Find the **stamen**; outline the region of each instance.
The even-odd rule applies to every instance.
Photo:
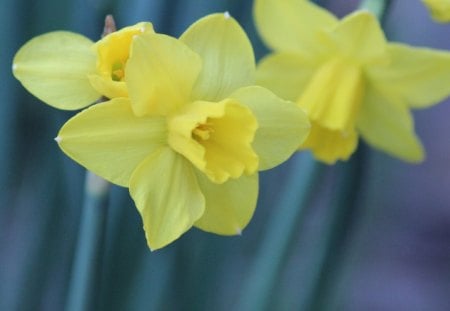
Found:
[[[214,131],[212,124],[208,123],[203,123],[205,124],[198,124],[196,128],[192,131],[193,136],[198,139],[204,140],[208,140]]]

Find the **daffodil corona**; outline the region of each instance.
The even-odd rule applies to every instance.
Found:
[[[108,98],[127,97],[127,89],[124,80],[124,68],[128,59],[131,42],[134,36],[147,33],[154,33],[152,24],[143,22],[120,30],[107,35],[96,43],[81,35],[65,31],[56,31],[37,36],[25,44],[15,55],[13,63],[13,74],[23,85],[28,91],[46,103],[56,108],[68,110],[73,110],[83,108],[93,103],[102,96]]]
[[[450,53],[422,48],[415,48],[402,44],[388,43],[376,18],[367,11],[356,11],[340,21],[327,11],[306,0],[256,0],[254,10],[257,27],[263,39],[275,52],[261,61],[257,71],[257,83],[271,89],[278,95],[294,102],[307,111],[312,123],[311,134],[300,148],[311,149],[316,158],[330,164],[338,160],[346,160],[355,150],[360,136],[371,145],[405,161],[418,162],[424,158],[423,147],[415,133],[410,108],[426,108],[450,95]]]
[[[103,66],[97,66],[98,76],[106,79],[102,87],[113,91],[113,83],[125,83],[128,97],[119,97],[91,106],[70,119],[61,129],[56,140],[64,152],[80,164],[111,182],[128,188],[142,217],[148,243],[151,249],[158,249],[173,241],[193,226],[214,233],[226,235],[239,234],[252,217],[256,204],[258,192],[258,171],[272,168],[289,158],[308,135],[310,126],[306,113],[292,102],[282,100],[265,88],[254,85],[255,65],[252,47],[247,37],[236,21],[228,13],[210,15],[196,22],[178,39],[148,31],[118,46],[130,45],[130,51],[118,51],[108,48],[105,54],[100,53]],[[112,38],[105,41],[105,46],[114,42]]]

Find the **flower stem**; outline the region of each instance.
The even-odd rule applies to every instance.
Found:
[[[309,275],[304,283],[302,290],[302,310],[327,310],[330,288],[342,260],[343,251],[346,245],[347,237],[357,212],[358,196],[360,192],[365,161],[365,151],[363,146],[360,146],[349,162],[340,164],[338,168],[340,175],[337,183],[339,186],[334,198],[330,201],[335,203],[331,206],[324,225],[325,230],[318,235],[317,247],[311,253],[313,265],[309,271]]]
[[[71,279],[66,307],[67,311],[77,311],[81,310],[85,311],[96,310],[96,295],[100,292],[99,287],[101,276],[101,264],[107,212],[107,203],[110,184],[100,177],[91,172],[87,171],[85,182],[85,195],[77,245],[75,255]],[[106,15],[102,37],[103,37],[117,30],[114,19],[112,15]],[[102,98],[97,102],[102,102],[106,98]]]
[[[284,192],[281,197],[280,203],[271,221],[268,225],[267,231],[256,257],[256,261],[253,265],[244,288],[240,303],[237,310],[267,310],[270,306],[270,302],[272,298],[272,293],[277,284],[280,273],[288,260],[291,243],[303,221],[303,213],[312,194],[324,166],[316,162],[308,154],[304,154],[293,158],[293,162]]]
[[[89,310],[95,310],[96,302],[96,297],[99,291],[99,284],[101,273],[101,263],[103,252],[103,243],[106,223],[107,207],[107,202],[109,186],[108,182],[88,171],[86,175],[85,192],[85,196],[79,232],[79,236],[76,249],[71,282],[70,284],[66,310],[70,311]]]

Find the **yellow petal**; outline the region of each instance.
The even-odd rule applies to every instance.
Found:
[[[92,43],[89,39],[77,34],[69,32],[58,31],[45,34],[34,38],[26,43],[17,53],[14,58],[13,65],[13,74],[23,85],[28,91],[44,102],[56,108],[68,110],[73,110],[82,108],[91,104],[99,98],[100,94],[91,87],[87,75],[95,73],[95,54],[91,51]]]
[[[232,92],[238,88],[245,86],[254,84],[255,64],[253,50],[250,42],[246,34],[236,21],[226,13],[224,14],[213,14],[199,20],[189,27],[180,39],[201,56],[203,63],[203,68],[193,89],[192,99],[196,100],[219,101],[226,98]]]
[[[183,157],[168,148],[162,148],[155,151],[139,165],[132,176],[130,186],[130,193],[143,220],[144,228],[148,244],[152,251],[165,246],[178,238],[189,229],[203,214],[205,206],[205,199],[199,188],[192,165]]]
[[[357,128],[361,135],[370,145],[387,153],[393,156],[409,162],[421,162],[424,158],[424,151],[419,139],[414,132],[413,121],[410,113],[406,106],[394,98],[389,98],[374,89],[370,87],[367,93],[358,119]]]
[[[268,90],[258,86],[253,86],[240,89],[230,96],[250,108],[257,119],[259,126],[253,143],[253,147],[259,157],[259,170],[266,170],[278,165],[287,160],[298,148],[306,138],[309,133],[310,127],[310,123],[305,112],[294,103],[282,100]]]
[[[422,0],[422,1],[428,8],[434,20],[440,22],[449,22],[450,20],[450,1],[448,0]]]
[[[260,34],[268,46],[275,50],[284,51],[303,51],[301,50],[317,51],[321,50],[321,45],[316,44],[320,38],[322,31],[329,29],[336,25],[338,21],[332,14],[309,1],[301,0],[256,0],[254,6],[254,13],[256,25]]]
[[[450,53],[442,51],[423,48],[415,48],[399,44],[389,44],[388,51],[391,58],[389,65],[382,67],[379,66],[371,68],[368,73],[370,82],[385,92],[401,98],[408,106],[415,108],[426,108],[441,101],[450,95]]]
[[[355,59],[362,63],[372,62],[382,60],[387,47],[386,43],[386,39],[377,19],[374,15],[367,11],[356,11],[356,12],[345,17],[335,28],[330,34],[334,41],[340,53],[341,53],[345,56]]]
[[[310,134],[300,149],[310,149],[316,159],[329,164],[333,164],[338,160],[348,160],[356,149],[358,142],[358,134],[353,130],[345,132],[337,130],[331,130],[323,127],[313,122]]]
[[[316,70],[320,63],[314,56],[303,53],[291,53],[282,52],[272,54],[262,59],[258,64],[256,76],[257,84],[268,88],[279,96],[287,100],[296,101],[305,89],[313,74]]]
[[[194,225],[202,230],[223,235],[238,235],[244,229],[251,219],[256,207],[258,192],[258,174],[247,176],[244,175],[237,179],[231,179],[222,184],[217,184],[213,183],[205,176],[198,172],[197,175],[199,185],[205,197],[205,210],[203,215]]]
[[[77,162],[98,175],[116,184],[123,186],[128,186],[130,177],[137,165],[147,157],[153,151],[166,143],[167,138],[166,121],[160,117],[145,117],[139,118],[134,116],[128,99],[122,99],[118,98],[104,103],[97,104],[81,112],[68,121],[59,132],[57,139],[59,145],[66,154]]]
[[[90,77],[90,81],[95,89],[107,98],[126,97],[127,95],[126,85],[124,81],[125,66],[129,58],[131,44],[133,37],[146,33],[154,33],[152,24],[147,22],[142,22],[135,25],[123,28],[106,36],[94,44],[93,48],[97,55],[97,70],[98,74]]]
[[[362,71],[359,65],[351,61],[344,59],[337,58],[330,60],[322,65],[313,75],[307,87],[297,102],[299,106],[305,109],[309,117],[320,126],[333,130],[346,132],[352,130],[355,125],[356,119],[364,92],[364,79]]]
[[[257,121],[250,110],[235,100],[228,99],[217,103],[202,101],[197,101],[185,107],[179,114],[169,119],[169,143],[171,147],[191,161],[198,169],[206,174],[213,182],[222,183],[231,178],[238,178],[244,173],[248,175],[256,172],[258,168],[258,157],[252,148],[252,144],[257,127]]]
[[[135,38],[132,46],[131,55],[126,67],[125,74],[125,79],[127,83],[129,95],[132,101],[132,107],[137,116],[148,115],[166,115],[173,112],[188,102],[191,94],[192,88],[201,70],[201,60],[199,56],[183,43],[178,40],[165,35],[155,34],[144,34]]]

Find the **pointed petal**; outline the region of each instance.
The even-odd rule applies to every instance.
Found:
[[[126,67],[125,79],[128,87],[128,92],[132,102],[133,110],[137,116],[149,115],[166,115],[185,104],[189,100],[192,88],[201,70],[201,60],[199,56],[183,43],[176,39],[165,35],[157,34],[143,34],[135,38],[132,47],[131,54]]]
[[[227,14],[213,14],[199,20],[189,27],[180,38],[180,39],[201,56],[203,63],[203,67],[200,75],[194,87],[192,99],[197,100],[219,101],[226,98],[232,92],[238,88],[245,86],[254,84],[255,63],[253,51],[251,44],[246,34],[236,21]]]
[[[378,67],[370,68],[369,74],[369,78],[374,85],[386,92],[402,98],[408,106],[415,108],[426,108],[441,101],[450,95],[450,53],[441,51],[423,48],[413,48],[406,45],[398,44],[389,44],[388,51],[391,57],[390,64],[385,67]]]
[[[354,13],[349,15],[342,20],[330,34],[335,41],[338,48],[344,55],[358,59],[361,63],[382,59],[387,47],[386,39],[378,21],[374,15],[367,11],[357,11]]]
[[[307,115],[302,109],[292,102],[284,101],[268,90],[258,86],[252,86],[239,89],[230,96],[250,108],[257,119],[258,123],[258,127],[253,144],[253,147],[259,157],[259,170],[264,170],[272,168],[287,160],[298,148],[306,138],[309,133],[310,125]]]
[[[88,80],[88,75],[96,72],[96,58],[91,49],[93,43],[88,39],[80,35],[69,32],[58,31],[45,34],[34,38],[26,43],[17,53],[14,58],[13,65],[13,74],[23,85],[28,91],[41,100],[49,105],[59,109],[72,110],[79,109],[89,105],[96,101],[101,95],[93,89]]]
[[[205,199],[199,188],[192,165],[183,157],[169,148],[161,148],[152,153],[145,161],[140,164],[133,174],[130,183],[130,193],[142,217],[148,244],[151,249],[155,250],[165,246],[178,238],[192,226],[196,220],[200,218],[204,211],[205,205]]]
[[[257,68],[257,84],[266,87],[274,92],[282,98],[293,101],[296,101],[306,88],[312,76],[320,64],[314,56],[302,53],[291,53],[281,52],[272,54],[260,61]]]
[[[347,161],[357,148],[358,142],[358,134],[353,130],[345,132],[338,130],[332,130],[321,126],[313,121],[310,134],[300,149],[310,149],[316,159],[328,164],[333,164],[338,160]]]
[[[68,121],[61,129],[56,140],[63,151],[70,157],[83,166],[113,183],[123,186],[128,186],[130,177],[135,168],[152,152],[166,143],[167,130],[165,120],[160,117],[147,117],[139,118],[134,116],[128,99],[114,99],[108,102],[97,104],[81,112]]]
[[[268,46],[275,50],[282,51],[300,51],[304,50],[315,51],[321,48],[319,43],[320,41],[321,31],[329,29],[338,23],[337,19],[330,13],[309,1],[299,0],[256,0],[254,7],[254,15],[257,28],[260,34]]]
[[[217,184],[213,183],[202,173],[197,171],[197,178],[201,189],[205,197],[206,204],[204,213],[200,219],[195,223],[195,226],[205,231],[223,235],[235,235],[240,234],[252,218],[256,206],[258,193],[258,174],[247,176],[244,175],[237,179],[231,179],[222,184]]]
[[[424,158],[424,150],[419,140],[414,131],[412,118],[408,109],[402,104],[394,99],[389,98],[377,91],[371,86],[367,91],[364,102],[362,106],[357,124],[357,128],[361,135],[370,145],[387,153],[393,156],[409,162],[421,162]]]

